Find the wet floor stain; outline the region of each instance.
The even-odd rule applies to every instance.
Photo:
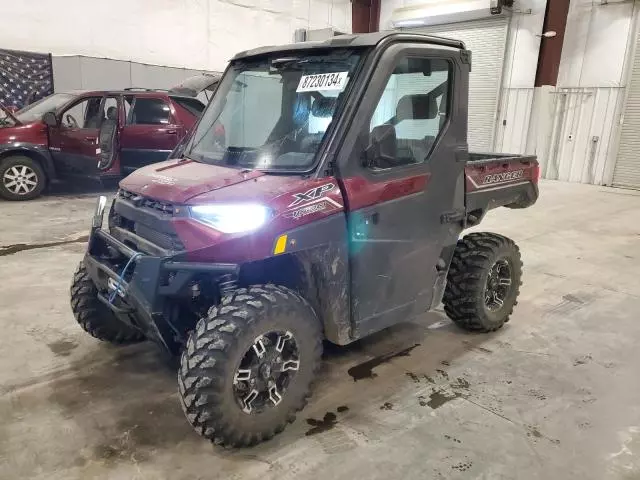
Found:
[[[572,365],[577,366],[587,364],[593,360],[592,356],[589,354],[576,358],[574,361]]]
[[[464,472],[470,469],[473,465],[473,464],[470,460],[465,458],[465,461],[459,462],[451,466],[452,469],[457,471]]]
[[[529,389],[528,392],[529,395],[539,400],[546,400],[547,398],[546,394],[541,390],[537,389]]]
[[[337,407],[337,412],[340,413],[344,413],[348,411],[349,411],[349,407],[344,405],[342,406]]]
[[[420,378],[415,373],[411,372],[406,372],[406,375],[415,383],[420,383]]]
[[[380,410],[392,410],[393,408],[393,404],[389,402],[385,402],[381,407],[380,405]]]
[[[587,303],[582,299],[572,294],[567,294],[562,297],[564,301],[571,302],[581,304]]]
[[[537,426],[531,425],[527,425],[525,426],[527,434],[527,437],[530,437],[534,439],[534,441],[538,439],[544,439],[556,445],[560,444],[560,440],[551,438],[546,435],[542,434]]]
[[[532,436],[536,438],[542,438],[542,435],[537,428],[537,427],[530,426],[526,429],[528,429],[527,435],[530,436]]]
[[[457,393],[453,393],[445,392],[440,390],[436,390],[431,393],[428,401],[424,402],[426,404],[424,405],[420,402],[420,406],[427,406],[433,409],[439,408],[445,404],[461,396],[461,394]]]
[[[78,347],[77,343],[73,341],[65,339],[61,339],[47,344],[48,348],[57,356],[69,356],[74,349]]]
[[[462,342],[466,349],[470,351],[476,351],[484,353],[491,354],[493,353],[493,351],[487,348],[475,345],[472,343],[468,341],[464,341]]]
[[[37,249],[54,247],[68,244],[79,243],[86,243],[88,240],[88,236],[83,236],[76,239],[52,242],[32,244],[17,244],[5,246],[0,247],[0,256],[12,255],[19,252]]]
[[[322,420],[318,420],[310,418],[306,420],[307,424],[313,427],[305,433],[305,436],[311,436],[325,432],[330,430],[334,428],[337,424],[337,418],[335,413],[331,412],[327,412],[324,416]]]
[[[350,368],[347,373],[356,381],[368,378],[374,378],[377,376],[372,370],[381,364],[388,363],[395,358],[409,356],[413,349],[421,344],[416,344],[398,352],[389,353],[372,359]]]
[[[455,389],[469,389],[470,385],[469,381],[462,377],[457,377],[456,379],[450,386]]]

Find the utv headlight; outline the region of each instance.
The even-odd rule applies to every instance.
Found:
[[[191,216],[197,220],[208,225],[221,232],[226,233],[236,233],[253,231],[259,228],[263,225],[271,218],[273,214],[272,210],[263,205],[257,204],[211,204],[194,206],[190,208]]]

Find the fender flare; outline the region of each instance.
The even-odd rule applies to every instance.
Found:
[[[5,158],[13,154],[20,154],[28,156],[34,160],[39,161],[46,174],[48,181],[58,178],[52,155],[46,146],[22,142],[15,142],[10,143],[0,144],[0,161]]]

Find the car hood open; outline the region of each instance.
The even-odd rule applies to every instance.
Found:
[[[14,115],[14,114],[1,103],[0,104],[0,110],[5,113],[14,121],[15,121],[16,125],[20,125],[22,124]],[[1,125],[0,125],[1,128],[3,126]]]

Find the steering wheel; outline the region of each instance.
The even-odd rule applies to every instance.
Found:
[[[73,128],[77,128],[79,127],[78,123],[74,117],[70,114],[66,114],[65,116],[65,120],[67,124],[68,127]]]

